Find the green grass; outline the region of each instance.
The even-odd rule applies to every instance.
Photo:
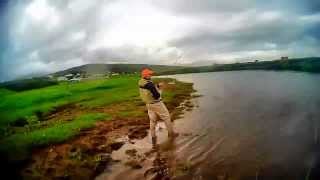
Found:
[[[71,138],[76,135],[82,130],[84,129],[93,127],[96,121],[103,120],[110,120],[111,116],[105,114],[99,113],[93,113],[89,114],[85,114],[75,118],[74,120],[66,122],[60,122],[50,127],[36,130],[31,132],[16,134],[3,139],[0,143],[2,152],[9,152],[9,157],[13,157],[10,154],[20,155],[21,156],[25,156],[31,148],[36,147],[47,145],[55,143],[59,143]]]
[[[80,104],[86,107],[90,108],[122,101],[132,97],[137,96],[138,92],[137,88],[133,88],[137,85],[138,77],[126,76],[124,77],[120,77],[109,79],[95,80],[78,83],[65,83],[45,88],[19,92],[14,92],[2,89],[0,92],[1,97],[0,108],[0,127],[5,127],[12,124],[20,118],[26,118],[29,116],[35,115],[36,112],[40,112],[46,114],[52,112],[57,107],[67,104]]]

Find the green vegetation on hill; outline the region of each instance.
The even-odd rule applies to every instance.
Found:
[[[320,58],[315,57],[313,58],[304,58],[284,60],[265,61],[249,62],[241,63],[221,64],[217,64],[209,66],[193,67],[187,67],[175,70],[169,70],[163,73],[164,74],[172,74],[195,73],[207,72],[228,71],[251,70],[287,70],[298,71],[318,73],[320,72]]]
[[[218,64],[206,66],[172,66],[158,65],[136,64],[89,64],[76,67],[62,71],[54,73],[53,76],[61,76],[72,73],[74,74],[78,73],[83,74],[95,74],[118,73],[138,73],[142,68],[147,67],[151,68],[159,75],[190,73],[210,72],[221,71],[246,70],[289,70],[311,72],[320,72],[320,58],[316,57],[311,57],[309,58],[302,58],[285,60],[263,61],[250,62],[240,63],[222,64]]]
[[[84,65],[75,67],[65,70],[57,72],[51,75],[58,76],[63,76],[69,74],[77,74],[77,73],[86,75],[95,74],[120,73],[139,73],[143,68],[148,67],[153,69],[156,73],[160,73],[160,74],[164,73],[168,71],[174,71],[185,68],[184,66],[174,66],[158,65],[138,64],[88,64]]]
[[[242,63],[239,63],[220,65],[213,66],[212,69],[214,71],[219,71],[240,70],[260,70],[258,69],[265,70],[291,70],[295,71],[314,72],[320,72],[320,58],[302,58],[298,59],[280,60],[269,61],[253,62]]]
[[[8,82],[0,83],[0,89],[3,88],[15,91],[22,91],[26,90],[42,88],[45,87],[58,84],[58,82],[49,78],[43,77],[33,77],[35,78],[27,79],[22,79],[10,81]]]

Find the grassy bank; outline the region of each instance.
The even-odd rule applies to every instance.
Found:
[[[0,128],[14,127],[24,126],[30,123],[30,121],[40,121],[44,119],[42,118],[61,106],[69,104],[76,104],[87,108],[91,108],[118,102],[129,99],[131,97],[136,96],[138,92],[137,89],[133,89],[136,84],[138,77],[125,76],[109,79],[95,80],[78,83],[65,83],[45,88],[20,92],[16,92],[4,89],[0,89],[0,95],[3,99],[0,103],[0,115],[2,118],[0,122]]]
[[[0,103],[0,111],[1,119],[0,123],[1,133],[0,146],[1,153],[8,155],[17,160],[23,160],[28,156],[32,149],[57,143],[63,142],[79,134],[82,130],[94,127],[97,122],[115,120],[127,118],[145,118],[144,105],[140,100],[137,85],[139,78],[138,76],[121,76],[108,79],[103,79],[87,81],[76,83],[63,83],[56,85],[39,89],[16,92],[1,88],[0,93],[2,100]],[[174,108],[193,91],[192,84],[179,82],[175,81],[175,85],[167,87],[163,95],[164,99],[167,103],[170,110]],[[172,79],[157,79],[156,81],[172,82]]]

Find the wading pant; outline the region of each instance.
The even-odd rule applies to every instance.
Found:
[[[164,121],[165,124],[168,132],[168,135],[172,135],[173,133],[173,128],[169,112],[165,105],[162,101],[151,104],[146,104],[150,121],[150,132],[152,137],[156,137],[155,131],[155,127],[158,119],[159,118]]]

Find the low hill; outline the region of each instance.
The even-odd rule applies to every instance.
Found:
[[[241,63],[221,64],[217,64],[209,66],[191,67],[187,67],[170,71],[170,70],[166,71],[165,74],[173,74],[192,73],[209,72],[228,71],[251,70],[282,70],[299,71],[316,73],[320,73],[320,58],[318,57],[311,57],[307,58],[300,58],[284,60],[262,61],[249,62]]]
[[[263,61],[259,62],[259,61],[254,62],[240,63],[227,64],[219,65],[212,66],[211,71],[220,71],[241,70],[288,70],[297,71],[312,72],[319,73],[320,71],[320,58],[318,57],[311,57],[309,58],[302,58],[283,60]]]
[[[137,64],[87,64],[85,65],[79,66],[68,69],[54,73],[54,74],[51,75],[58,76],[63,76],[69,74],[77,74],[77,73],[90,75],[91,74],[96,74],[117,73],[129,73],[140,72],[142,68],[149,67],[151,68],[158,73],[163,74],[168,71],[176,71],[180,69],[184,69],[186,67],[181,66],[177,66],[157,65]]]
[[[23,91],[28,90],[41,88],[49,86],[58,84],[58,82],[54,80],[47,77],[32,77],[34,78],[26,79],[20,79],[6,82],[0,83],[0,89],[6,89],[16,91]]]
[[[241,63],[221,64],[217,64],[208,66],[174,66],[158,65],[136,64],[89,64],[80,66],[57,72],[52,75],[57,76],[63,76],[70,73],[74,74],[78,73],[83,74],[95,74],[118,73],[129,73],[140,72],[141,69],[145,67],[149,67],[156,71],[158,75],[173,74],[192,73],[209,72],[224,71],[247,70],[288,70],[310,72],[320,72],[320,57],[309,57],[307,58],[300,58],[284,60],[262,61],[249,62]]]

